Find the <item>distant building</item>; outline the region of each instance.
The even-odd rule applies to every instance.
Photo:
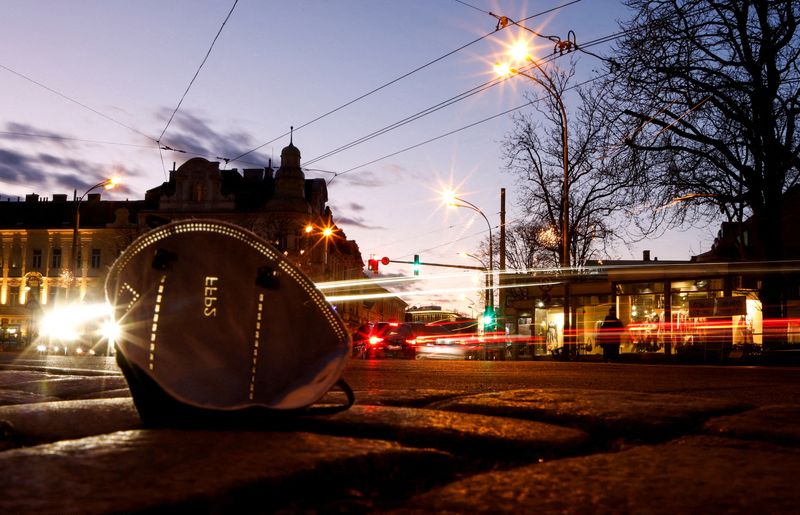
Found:
[[[220,170],[219,163],[195,157],[171,172],[166,182],[146,192],[145,200],[123,201],[103,201],[99,194],[88,194],[83,201],[67,200],[67,195],[54,195],[51,200],[32,194],[23,199],[8,199],[0,204],[0,255],[2,259],[2,277],[0,281],[0,343],[6,348],[14,348],[32,342],[37,333],[37,321],[48,309],[65,301],[100,302],[104,299],[103,288],[106,272],[116,258],[135,238],[153,228],[174,220],[206,218],[230,222],[250,230],[270,242],[317,282],[364,279],[364,265],[357,243],[347,239],[343,231],[333,223],[328,201],[327,185],[323,179],[306,179],[300,165],[300,150],[290,144],[282,150],[280,169]],[[336,308],[347,324],[354,328],[369,318],[370,309],[360,300],[337,303]],[[407,304],[396,298],[383,301],[402,312]],[[80,208],[79,226],[76,232],[76,211]]]
[[[414,306],[406,310],[405,315],[405,321],[410,322],[417,322],[428,323],[442,321],[454,322],[465,318],[462,314],[456,311],[443,310],[441,306],[432,305],[430,306]]]

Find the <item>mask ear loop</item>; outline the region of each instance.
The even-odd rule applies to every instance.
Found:
[[[353,405],[355,401],[355,396],[353,390],[345,380],[340,378],[334,385],[334,387],[338,387],[346,396],[346,404],[336,405],[312,406],[303,410],[303,414],[312,415],[324,415],[333,414],[345,411]]]

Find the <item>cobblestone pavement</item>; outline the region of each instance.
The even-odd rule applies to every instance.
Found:
[[[350,410],[331,416],[308,417],[277,426],[209,430],[143,429],[123,377],[117,373],[61,373],[0,366],[0,513],[200,512],[205,513],[385,512],[598,513],[796,513],[800,500],[800,406],[789,403],[755,407],[739,401],[694,398],[681,395],[577,389],[525,389],[473,395],[441,390],[356,391],[357,403]]]

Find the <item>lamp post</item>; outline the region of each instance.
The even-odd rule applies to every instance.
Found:
[[[328,263],[329,243],[330,239],[333,234],[333,227],[327,226],[322,230],[322,234],[324,239],[324,264],[327,268]]]
[[[81,196],[76,199],[76,203],[72,242],[71,257],[70,261],[71,263],[72,273],[69,279],[70,285],[79,273],[77,259],[78,255],[77,250],[78,238],[80,227],[80,209],[83,199],[91,192],[101,187],[108,190],[112,189],[121,182],[117,176],[104,180],[87,189]]]
[[[561,234],[562,238],[560,264],[565,273],[570,266],[570,253],[571,241],[569,223],[569,193],[568,150],[567,116],[561,95],[555,83],[535,59],[530,56],[525,45],[518,43],[512,47],[512,54],[516,59],[530,63],[540,72],[544,80],[513,67],[508,64],[498,63],[494,67],[497,74],[502,76],[514,74],[524,76],[542,87],[553,97],[558,107],[561,119],[562,158],[563,176]],[[569,278],[565,276],[564,287],[564,343],[566,347],[570,325],[570,289]]]
[[[486,222],[489,232],[489,240],[488,249],[489,253],[488,268],[489,271],[488,276],[488,294],[486,301],[487,308],[493,308],[494,304],[493,279],[493,260],[492,231],[491,224],[483,211],[473,204],[449,192],[445,192],[444,197],[447,207],[460,207],[470,209],[480,214]]]

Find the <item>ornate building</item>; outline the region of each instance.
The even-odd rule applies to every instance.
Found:
[[[55,195],[49,200],[30,194],[23,200],[0,202],[0,235],[2,239],[2,281],[0,285],[0,316],[3,325],[0,337],[5,348],[19,347],[32,341],[36,331],[36,319],[43,311],[65,301],[102,302],[105,273],[118,255],[139,235],[169,221],[190,218],[207,218],[227,221],[251,230],[281,250],[316,282],[364,279],[364,264],[357,244],[332,222],[326,182],[322,179],[306,179],[300,165],[301,152],[291,143],[281,152],[281,165],[276,172],[270,167],[263,169],[221,170],[218,163],[195,157],[170,172],[169,180],[146,192],[144,201],[102,201],[99,194],[89,194],[83,202],[76,196],[69,202],[66,195]],[[375,317],[371,304],[358,301],[341,301],[335,306],[347,324],[353,328]],[[395,296],[382,302],[396,306],[400,313],[406,304]],[[203,252],[225,249],[197,249]]]

